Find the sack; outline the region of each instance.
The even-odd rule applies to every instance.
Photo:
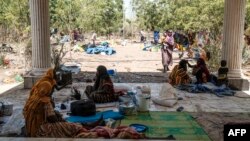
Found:
[[[71,111],[71,115],[74,116],[88,116],[95,115],[96,113],[96,107],[94,101],[88,99],[84,99],[82,100],[76,101],[71,103],[70,109]]]

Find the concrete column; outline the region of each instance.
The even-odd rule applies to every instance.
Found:
[[[227,65],[229,69],[228,77],[231,78],[241,78],[242,76],[241,66],[242,62],[242,57],[243,39],[244,25],[246,10],[245,5],[246,7],[246,0],[225,0],[224,17],[223,40],[222,59],[226,60],[227,61]]]
[[[224,17],[223,39],[222,58],[223,59],[227,61],[227,65],[229,69],[228,77],[229,79],[229,85],[233,88],[239,90],[249,90],[250,84],[248,80],[243,78],[241,67],[242,63],[242,52],[244,40],[243,37],[244,29],[244,25],[246,10],[246,0],[225,0]]]
[[[47,70],[47,69],[51,67],[51,60],[50,41],[49,20],[49,0],[29,0],[30,8],[31,22],[31,26],[32,46],[32,70],[24,76],[24,88],[32,88],[32,87],[35,83]]]
[[[35,75],[42,75],[47,69],[51,67],[51,58],[50,43],[50,39],[49,20],[49,0],[30,0],[29,3],[30,3],[31,23],[32,46],[32,73]]]

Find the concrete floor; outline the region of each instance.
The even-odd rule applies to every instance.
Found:
[[[158,96],[163,85],[167,85],[168,92],[174,92],[178,97],[182,97],[184,99],[179,101],[171,108],[161,106],[154,104],[151,99],[150,106],[150,111],[176,111],[177,108],[181,106],[184,107],[184,111],[191,112],[221,112],[226,113],[224,112],[233,113],[249,113],[250,109],[250,95],[240,91],[237,91],[235,96],[227,97],[229,96],[222,97],[218,97],[214,94],[202,93],[195,94],[182,91],[173,88],[171,85],[162,83],[115,83],[115,87],[122,88],[130,88],[138,86],[149,86],[151,89],[151,96]],[[0,95],[0,101],[5,101],[12,102],[15,108],[23,106],[28,96],[30,89],[24,89],[22,84],[17,87],[6,92]],[[56,102],[60,102],[67,99],[71,93],[71,85],[60,91],[56,91],[54,94]],[[24,141],[35,140],[30,138],[0,138],[0,140],[7,141],[11,140],[12,141]],[[82,94],[87,84],[85,83],[73,83],[73,86],[76,86]],[[59,141],[57,140],[64,141],[83,140],[81,139],[43,139],[45,138],[39,139],[36,140]],[[103,138],[99,140],[104,140]]]

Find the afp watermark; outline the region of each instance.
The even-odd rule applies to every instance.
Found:
[[[240,124],[234,123],[231,123],[224,125],[224,141],[230,141],[234,140],[245,141],[249,141],[250,139],[250,123],[238,123]]]

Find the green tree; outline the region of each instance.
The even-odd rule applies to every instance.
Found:
[[[30,23],[29,16],[28,0],[17,0],[13,1],[9,0],[1,0],[0,3],[0,20],[1,32],[3,33],[4,41],[6,40],[6,36],[12,35],[12,39],[13,39],[16,41],[22,33],[23,32],[28,28],[29,28]]]
[[[97,32],[104,34],[109,34],[109,33],[117,31],[120,26],[121,26],[122,20],[122,0],[73,0],[75,1],[67,0],[51,0],[50,3],[51,27],[57,27],[63,30],[67,29],[68,31],[73,29],[76,28],[81,28],[86,31],[90,31],[94,30]]]

